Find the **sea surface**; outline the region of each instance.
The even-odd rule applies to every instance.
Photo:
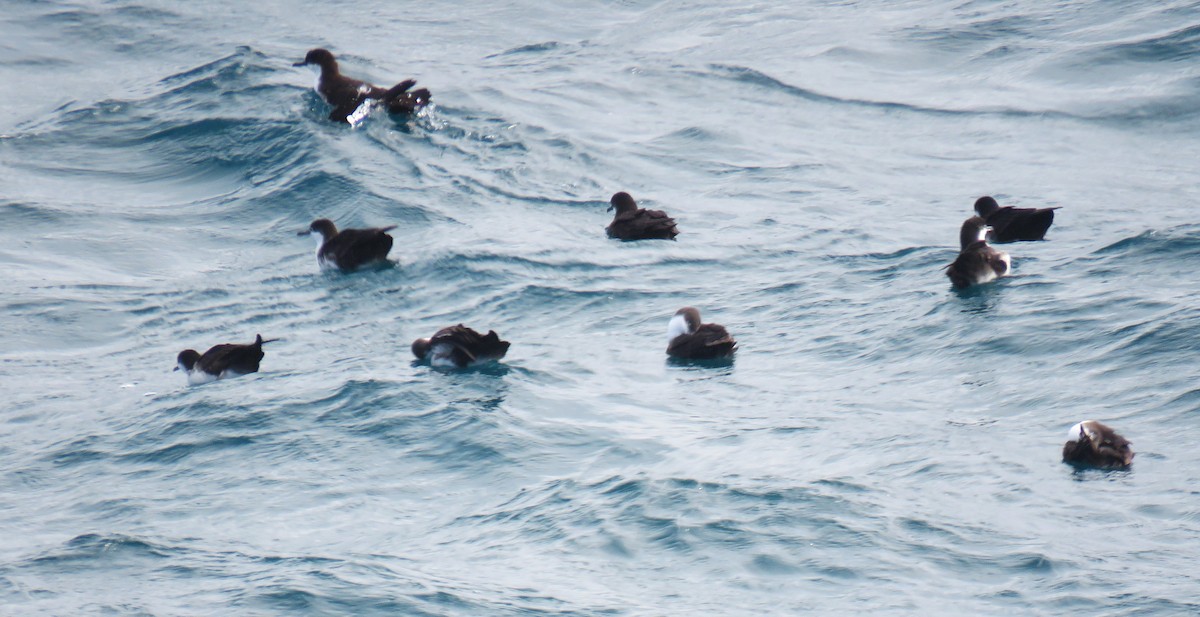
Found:
[[[1,615],[755,616],[760,615],[1197,615],[1200,598],[1200,4],[1175,0],[680,2],[88,1],[0,0],[0,601]],[[1045,242],[1010,244],[1013,276],[960,293],[943,274],[975,198],[990,194],[1006,205],[1061,208]],[[333,50],[346,73],[386,86],[410,77],[433,92],[434,105],[410,119],[376,112],[354,127],[330,123],[309,71],[291,66],[316,46]],[[392,265],[349,274],[320,272],[303,229],[320,216],[347,227],[396,225]],[[457,323],[498,332],[513,345],[503,362],[474,370],[442,371],[413,362],[410,341]],[[261,373],[191,388],[173,368],[179,350],[250,341],[270,337]],[[667,362],[666,322],[688,304],[738,338],[736,360],[716,365]],[[1085,418],[1108,423],[1132,441],[1137,457],[1129,470],[1078,469],[1060,462],[1068,427]],[[622,190],[678,219],[678,241],[621,242],[604,237],[609,196]]]

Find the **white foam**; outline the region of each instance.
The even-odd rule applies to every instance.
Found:
[[[367,99],[362,102],[356,110],[347,117],[347,122],[353,127],[361,123],[371,112],[374,108],[376,103],[375,99]]]
[[[680,314],[677,314],[670,320],[667,331],[668,337],[668,342],[672,341],[679,336],[685,334],[689,333],[687,321],[684,315]]]

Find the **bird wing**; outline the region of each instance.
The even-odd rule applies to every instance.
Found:
[[[376,91],[384,92],[376,87],[359,80],[348,79],[334,84],[324,84],[320,92],[327,102],[335,105],[329,117],[332,120],[339,122],[349,122],[348,117],[356,111],[367,98],[381,98],[373,95]],[[334,104],[335,101],[343,101],[339,104]]]
[[[1002,253],[993,249],[988,252],[987,259],[988,266],[1000,276],[1007,274],[1009,269],[1009,264]]]
[[[218,375],[228,370],[242,374],[258,372],[260,362],[264,355],[260,345],[256,344],[245,345],[239,344],[219,344],[206,351],[197,363],[197,367],[207,373]]]
[[[503,358],[510,346],[509,342],[501,340],[495,332],[490,330],[485,336],[467,326],[458,325],[440,329],[431,339],[431,348],[436,345],[442,345],[445,353],[450,354],[458,366],[464,366],[477,361]]]
[[[331,257],[342,268],[353,268],[360,264],[385,259],[393,244],[393,238],[386,233],[396,226],[390,226],[381,228],[359,229],[349,229],[343,230],[323,245],[321,250],[322,254]]]
[[[736,342],[722,325],[714,324],[702,324],[695,332],[678,336],[669,344],[668,351],[670,355],[684,358],[707,359],[722,357],[730,354],[734,349]]]
[[[988,225],[992,227],[992,236],[996,242],[1004,242],[1041,240],[1053,222],[1055,208],[1036,209],[1032,208],[1017,208],[1009,206],[1001,208],[990,215],[986,220]]]

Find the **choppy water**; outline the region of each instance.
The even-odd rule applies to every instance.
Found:
[[[55,2],[4,0],[0,60],[0,303],[0,614],[738,615],[869,612],[880,615],[1176,615],[1200,612],[1200,457],[1197,449],[1200,226],[1195,220],[1200,174],[1200,6],[1193,2],[979,2],[561,3]],[[1015,275],[976,291],[954,293],[940,268],[954,257],[958,226],[983,193],[1022,207],[1062,206],[1048,242],[1010,245]],[[435,107],[409,121],[374,116],[354,130],[326,122],[308,73],[289,66],[313,46],[330,46],[348,72],[387,85],[410,75],[434,92]],[[301,229],[321,215],[347,226],[396,225],[395,267],[349,275],[320,274]],[[457,322],[498,331],[514,344],[505,363],[487,370],[449,374],[411,363],[410,340]],[[733,332],[742,348],[731,366],[679,366],[664,361],[666,320],[688,303]],[[192,388],[171,369],[179,349],[250,340],[272,336],[261,374]],[[1074,470],[1058,461],[1067,427],[1087,417],[1109,422],[1135,443],[1131,471]],[[606,199],[619,189],[675,216],[683,233],[676,242],[620,243],[604,238]]]

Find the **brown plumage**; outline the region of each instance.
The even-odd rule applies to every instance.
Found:
[[[974,205],[974,209],[992,229],[989,235],[990,240],[997,243],[1005,243],[1017,241],[1032,241],[1043,240],[1048,228],[1052,225],[1057,207],[1036,209],[1030,208],[1001,207],[993,197],[986,196],[978,198]]]
[[[265,340],[257,334],[255,342],[250,344],[220,344],[212,347],[202,355],[191,348],[178,353],[176,370],[183,370],[187,376],[189,383],[197,384],[257,372],[261,361],[264,356],[262,345],[277,339]]]
[[[673,239],[679,233],[674,220],[662,211],[641,209],[627,192],[618,192],[611,197],[609,211],[616,210],[613,221],[606,229],[608,236],[624,240],[659,239]]]
[[[723,326],[710,323],[702,325],[699,310],[693,307],[686,307],[679,310],[671,320],[668,327],[669,344],[666,353],[673,358],[698,360],[727,358],[732,356],[736,348],[736,342]]]
[[[334,108],[328,118],[337,122],[350,122],[349,117],[367,100],[380,100],[389,113],[410,113],[426,105],[432,96],[425,87],[410,91],[416,80],[408,79],[390,88],[386,89],[355,79],[340,74],[338,65],[332,53],[327,50],[318,48],[309,51],[303,62],[295,63],[294,66],[304,66],[313,65],[321,67],[316,89],[323,99]]]
[[[1134,457],[1130,441],[1119,435],[1111,428],[1097,421],[1089,420],[1078,423],[1070,429],[1068,439],[1063,448],[1063,460],[1067,462],[1098,467],[1126,467],[1130,465]]]
[[[443,328],[429,338],[422,338],[414,341],[411,348],[414,355],[420,360],[428,360],[432,366],[439,367],[465,368],[469,366],[503,358],[510,346],[509,342],[501,340],[495,332],[490,330],[484,335],[459,323],[455,326]]]
[[[317,253],[318,264],[322,267],[330,267],[348,271],[367,265],[384,262],[393,244],[393,238],[385,232],[395,229],[395,225],[379,228],[338,230],[333,222],[328,219],[317,219],[311,223],[309,228],[298,233],[298,235],[309,235],[315,232],[321,239]]]
[[[954,261],[946,267],[946,274],[956,288],[964,288],[974,285],[988,282],[1009,272],[1011,259],[1008,254],[992,248],[983,238],[989,229],[981,217],[976,216],[966,220],[960,230],[960,253]]]

